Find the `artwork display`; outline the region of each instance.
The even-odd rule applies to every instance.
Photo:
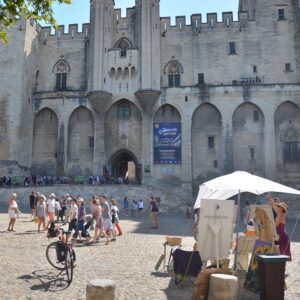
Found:
[[[251,219],[253,220],[256,234],[259,240],[273,242],[273,241],[278,239],[275,224],[271,206],[269,205],[251,205]]]
[[[202,200],[200,212],[200,221],[198,227],[198,239],[197,237],[198,247],[199,251],[203,260],[222,259],[228,258],[229,251],[231,247],[231,245],[233,222],[235,219],[234,214],[236,210],[234,206],[234,200],[228,200],[224,201],[220,200],[210,200]]]
[[[182,142],[181,133],[181,122],[171,122],[169,123],[154,123],[154,135],[153,133],[154,140],[153,145],[154,143],[154,164],[181,164],[181,146]]]
[[[258,294],[260,290],[259,281],[259,275],[258,264],[256,256],[256,254],[268,254],[272,253],[272,244],[273,243],[259,240],[256,240],[253,251],[252,256],[246,276],[245,280],[244,287],[253,292]]]

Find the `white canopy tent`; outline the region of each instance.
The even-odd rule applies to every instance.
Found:
[[[193,209],[199,208],[201,205],[201,199],[213,199],[224,200],[241,193],[246,192],[252,193],[258,195],[268,192],[276,192],[285,193],[296,194],[300,195],[300,191],[297,190],[272,181],[243,171],[236,171],[236,172],[223,176],[214,179],[206,182],[200,185],[199,192]]]
[[[300,195],[300,191],[297,190],[258,176],[253,175],[244,171],[236,171],[236,172],[216,178],[212,180],[206,182],[200,185],[199,191],[194,207],[194,209],[200,208],[202,199],[210,199],[225,200],[233,196],[238,194],[238,212],[240,205],[240,194],[244,192],[252,193],[258,195],[268,192],[278,192],[283,193],[296,194]],[[237,232],[236,239],[238,244],[239,232],[239,212],[237,215]],[[238,251],[236,247],[234,265],[234,270],[236,270]],[[299,214],[294,229],[295,230],[297,224],[299,219],[300,213]]]

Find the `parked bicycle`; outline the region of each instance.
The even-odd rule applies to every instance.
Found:
[[[75,252],[73,248],[73,244],[68,241],[69,231],[65,231],[61,226],[56,228],[52,228],[53,234],[50,228],[50,237],[58,236],[59,240],[49,244],[46,250],[46,257],[49,263],[55,268],[61,271],[58,276],[64,272],[65,272],[67,279],[68,285],[70,285],[72,281],[73,277],[73,273],[74,265],[76,258]]]

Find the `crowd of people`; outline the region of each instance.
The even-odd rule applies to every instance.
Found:
[[[118,177],[116,178],[110,175],[106,176],[97,176],[99,175],[94,176],[90,175],[91,176],[48,176],[33,175],[31,176],[15,176],[13,177],[9,176],[5,176],[1,177],[0,182],[0,187],[23,186],[44,186],[58,184],[87,184],[91,185],[122,184],[138,184],[138,182],[127,179],[129,178]]]
[[[48,236],[53,231],[57,223],[61,222],[64,225],[68,226],[68,231],[74,242],[78,242],[85,240],[89,243],[94,243],[98,242],[101,235],[106,239],[105,245],[116,240],[116,236],[121,236],[123,233],[119,219],[119,210],[117,202],[113,197],[109,201],[106,195],[99,196],[92,196],[88,203],[81,197],[75,197],[69,194],[65,194],[61,197],[57,197],[53,192],[47,197],[39,192],[32,192],[29,197],[29,203],[31,210],[31,218],[37,225],[37,231],[40,232],[48,231]],[[13,193],[11,198],[8,202],[9,225],[7,231],[15,231],[14,226],[17,218],[20,213],[17,202],[17,194]],[[129,208],[129,204],[131,201],[131,213],[133,217],[142,217],[144,209],[144,203],[142,199],[129,201],[125,196],[123,202],[125,213]],[[151,220],[152,228],[158,228],[158,219],[160,198],[151,197],[149,203],[149,211]],[[91,237],[90,230],[94,230],[94,235]]]

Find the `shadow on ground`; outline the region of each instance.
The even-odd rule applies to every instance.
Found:
[[[17,278],[26,282],[30,285],[30,289],[34,291],[41,290],[39,291],[49,292],[47,291],[55,292],[64,290],[68,288],[69,284],[64,276],[58,271],[56,272],[52,271],[40,270],[36,270],[30,275],[23,275]]]
[[[159,226],[156,230],[151,228],[151,222],[149,216],[145,214],[141,217],[133,217],[127,214],[121,213],[120,216],[120,224],[122,227],[122,220],[128,220],[132,221],[136,223],[135,229],[131,232],[142,234],[151,234],[169,236],[192,236],[193,219],[187,219],[180,215],[163,215],[159,217]],[[176,226],[170,226],[170,224],[174,224],[174,217],[176,220]]]

